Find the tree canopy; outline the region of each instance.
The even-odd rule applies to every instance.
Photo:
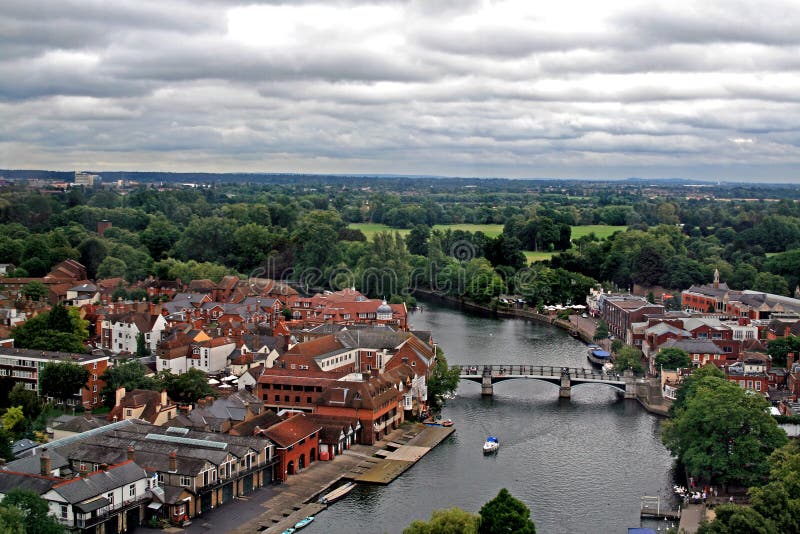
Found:
[[[635,347],[627,345],[619,350],[615,357],[614,364],[614,369],[619,372],[622,372],[629,369],[636,373],[640,373],[643,372],[642,358],[642,352]]]
[[[433,510],[430,521],[415,520],[407,528],[403,530],[403,534],[477,534],[480,516],[468,512],[458,508],[453,508],[444,510]]]
[[[22,489],[11,489],[0,503],[0,526],[4,521],[13,526],[11,532],[22,532],[26,534],[63,534],[65,530],[54,516],[49,515],[48,503],[32,490]],[[20,512],[25,521],[20,525],[15,521],[16,514],[7,510],[17,508]],[[22,531],[18,529],[21,525]]]
[[[685,368],[691,364],[691,359],[689,354],[684,350],[673,347],[663,348],[657,355],[655,362],[657,367],[672,370],[672,369]]]
[[[52,397],[60,401],[65,402],[70,399],[74,399],[76,395],[84,388],[89,378],[90,373],[88,369],[80,365],[68,362],[50,362],[45,365],[40,374],[40,388],[42,395]]]
[[[443,398],[447,395],[456,391],[460,380],[460,368],[456,366],[450,367],[441,348],[437,346],[437,354],[436,359],[427,382],[428,400],[435,410],[440,408]]]
[[[146,376],[149,372],[148,368],[137,360],[129,360],[107,368],[100,378],[105,384],[101,392],[105,404],[109,406],[113,406],[115,401],[115,392],[120,387],[124,387],[127,391],[131,391],[135,389],[143,389],[158,390],[160,387],[156,380],[151,377]]]
[[[502,488],[496,497],[485,504],[480,510],[480,521],[479,534],[496,534],[512,532],[516,534],[536,534],[535,523],[530,518],[530,510],[520,501],[512,496],[506,488]]]
[[[178,375],[168,374],[161,375],[162,384],[170,398],[176,402],[189,403],[194,403],[199,399],[208,396],[217,396],[208,384],[206,374],[198,369],[192,368],[186,372]]]
[[[768,412],[769,404],[765,399],[717,376],[704,376],[690,383],[691,390],[687,391],[672,419],[665,422],[662,439],[669,450],[684,466],[688,474],[702,480],[725,485],[735,483],[754,485],[768,473],[766,457],[775,449],[785,444],[787,440],[785,432],[779,428]]]

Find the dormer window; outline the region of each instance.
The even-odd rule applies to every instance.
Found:
[[[354,395],[354,400],[361,400],[361,396],[359,392],[356,392]]]

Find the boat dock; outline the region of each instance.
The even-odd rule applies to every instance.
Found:
[[[420,423],[405,423],[401,428],[392,432],[385,440],[372,445],[356,445],[331,461],[318,461],[311,464],[302,473],[292,476],[284,483],[269,487],[277,494],[261,504],[262,511],[255,516],[240,517],[236,527],[227,529],[230,534],[279,534],[307,516],[315,515],[328,507],[317,500],[343,480],[359,482],[362,477],[369,483],[387,484],[408,469],[429,450],[440,443],[454,431],[454,427],[429,427]],[[397,455],[390,459],[379,457],[383,455]]]
[[[363,471],[350,478],[357,483],[388,484],[412,466],[433,448],[454,432],[454,427],[425,426],[417,433],[407,433],[386,445],[392,450],[383,450],[376,453],[377,457],[365,460],[359,467]]]

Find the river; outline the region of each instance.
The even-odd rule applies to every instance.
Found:
[[[361,487],[317,516],[305,533],[400,533],[413,519],[429,519],[432,510],[455,507],[475,512],[504,487],[528,506],[539,533],[626,533],[628,527],[640,526],[639,511],[641,495],[659,495],[667,500],[671,497],[672,459],[660,440],[658,418],[645,411],[636,401],[620,399],[611,387],[600,385],[573,386],[571,399],[559,399],[556,385],[534,380],[511,380],[495,384],[493,398],[482,398],[479,383],[462,382],[455,398],[447,402],[442,415],[455,421],[455,433],[389,486]],[[584,345],[557,328],[523,320],[481,317],[426,303],[424,311],[409,315],[412,330],[430,330],[451,364],[487,363],[589,367]],[[487,435],[498,435],[502,446],[496,455],[484,457],[481,448]]]

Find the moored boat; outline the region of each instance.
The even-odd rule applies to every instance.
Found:
[[[490,454],[496,452],[499,448],[499,441],[497,437],[489,436],[486,440],[483,446],[483,454]]]
[[[307,517],[297,522],[294,526],[294,530],[299,530],[303,528],[309,524],[314,521],[315,517],[313,516],[307,516]]]
[[[325,495],[320,499],[320,503],[327,504],[331,504],[341,499],[342,498],[355,488],[356,484],[353,482],[347,482],[347,483],[333,490]]]
[[[612,361],[610,353],[606,351],[599,348],[588,349],[588,360],[597,365],[603,366],[607,363]]]

